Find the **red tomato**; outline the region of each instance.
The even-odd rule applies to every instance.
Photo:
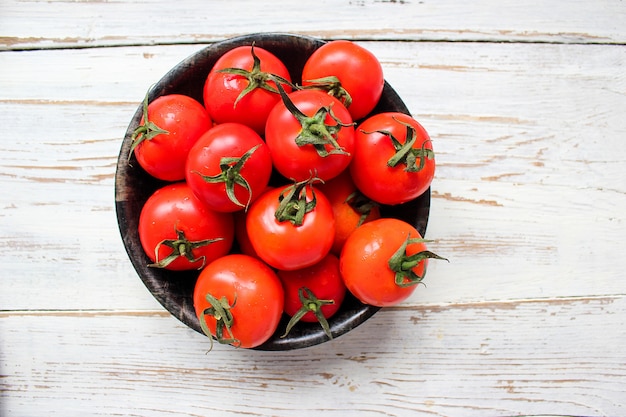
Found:
[[[275,82],[270,77],[278,78],[284,82],[284,89],[291,92],[290,75],[285,65],[272,53],[262,48],[250,46],[242,46],[233,49],[223,54],[214,65],[206,79],[203,92],[204,104],[215,123],[236,122],[245,124],[252,128],[260,135],[264,134],[266,120],[269,113],[275,104],[280,101]]]
[[[265,139],[270,149],[274,166],[286,178],[302,181],[314,175],[323,180],[327,180],[337,175],[345,169],[351,161],[354,144],[354,128],[351,116],[343,104],[338,100],[319,90],[300,90],[283,96],[283,101],[278,103],[269,114],[266,127]]]
[[[138,229],[140,239],[143,249],[155,266],[161,267],[171,270],[179,270],[200,269],[213,260],[225,255],[229,252],[234,239],[234,229],[232,214],[216,212],[206,207],[194,196],[192,191],[186,183],[176,183],[164,186],[148,198],[141,211]]]
[[[414,227],[403,221],[392,218],[382,218],[365,224],[354,231],[347,240],[340,256],[340,270],[348,290],[363,303],[381,307],[393,306],[401,302],[411,295],[424,277],[429,258],[445,259],[429,251],[419,233]]]
[[[248,255],[257,258],[259,258],[250,241],[246,225],[247,213],[246,211],[239,211],[234,213],[235,227],[235,239],[239,247],[240,253]]]
[[[333,246],[330,252],[339,255],[344,244],[349,235],[359,226],[364,223],[380,218],[379,204],[364,196],[354,185],[348,169],[338,176],[317,187],[317,189],[323,192],[331,204],[335,220],[335,236]]]
[[[330,251],[334,238],[335,222],[330,204],[326,197],[319,191],[315,191],[307,180],[293,185],[270,190],[259,197],[251,206],[248,212],[246,224],[250,241],[254,249],[260,258],[274,268],[284,270],[291,270],[303,268],[314,264],[322,260]]]
[[[167,181],[177,181],[185,179],[185,165],[188,152],[199,138],[203,134],[212,126],[212,121],[205,108],[199,102],[188,96],[176,94],[172,94],[158,97],[147,105],[147,95],[144,104],[144,114],[137,129],[133,134],[134,138],[132,148],[139,164],[151,175],[159,179]]]
[[[338,257],[330,253],[321,261],[311,266],[298,270],[277,272],[285,291],[285,301],[284,310],[286,314],[292,317],[283,336],[287,335],[291,329],[298,321],[309,322],[320,322],[328,337],[332,339],[332,335],[326,319],[333,316],[338,310],[345,297],[346,288],[340,273]]]
[[[256,258],[240,254],[230,254],[214,261],[202,270],[195,284],[193,299],[196,314],[205,333],[216,338],[219,342],[245,348],[257,347],[269,339],[276,330],[282,315],[284,302],[284,292],[280,281],[273,270]]]
[[[316,84],[315,80],[321,80],[323,84],[328,84],[328,78],[333,76],[337,78],[343,91],[331,82],[329,93],[334,95],[345,102],[346,92],[350,98],[345,104],[355,121],[368,115],[376,106],[382,94],[384,83],[382,66],[374,54],[353,42],[345,40],[336,40],[324,44],[311,55],[305,64],[302,74],[303,86]]]
[[[240,252],[244,254],[258,258],[259,257],[251,243],[250,240],[246,223],[247,217],[248,212],[243,210],[233,213],[235,221],[235,238],[239,247]],[[268,187],[263,193],[269,191],[273,187]]]
[[[248,207],[250,203],[256,199],[267,186],[272,172],[272,161],[268,147],[262,139],[253,129],[238,123],[225,123],[217,125],[204,134],[189,152],[186,169],[186,180],[196,196],[209,207],[217,211],[232,212]]]
[[[414,119],[406,114],[393,112],[376,114],[367,119],[357,128],[354,155],[350,170],[354,183],[363,194],[382,204],[393,205],[407,202],[419,196],[428,189],[433,179],[435,170],[435,160],[431,141],[425,129]]]

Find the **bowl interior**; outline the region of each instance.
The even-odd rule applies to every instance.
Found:
[[[127,129],[118,158],[115,180],[115,203],[120,232],[129,258],[140,278],[152,294],[172,315],[191,328],[202,333],[193,305],[193,291],[198,271],[173,272],[147,266],[149,261],[140,244],[137,228],[142,206],[152,193],[166,184],[152,177],[141,168],[133,156],[128,160],[131,143],[131,135],[139,124],[143,107],[139,105]],[[202,88],[208,72],[223,53],[238,46],[254,44],[273,53],[281,59],[290,71],[293,82],[300,83],[299,76],[307,59],[315,49],[324,44],[323,40],[299,35],[262,33],[237,37],[208,46],[183,61],[166,74],[149,92],[149,102],[162,95],[177,93],[191,96],[202,103]],[[298,323],[286,338],[279,338],[288,320],[285,316],[276,334],[256,350],[290,350],[314,345],[327,341],[327,337],[319,325],[315,323]],[[328,320],[334,337],[341,335],[361,324],[377,312],[380,308],[362,304],[348,293],[339,311]],[[399,218],[413,224],[424,237],[427,225],[430,205],[430,189],[422,195],[409,203],[396,206],[382,206],[382,216]],[[409,114],[408,109],[390,85],[385,83],[382,97],[373,113],[397,111]]]

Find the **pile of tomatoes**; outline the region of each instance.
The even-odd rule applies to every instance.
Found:
[[[299,77],[301,85],[294,84],[286,66],[269,51],[253,45],[237,47],[222,54],[207,76],[203,91],[203,103],[182,94],[162,95],[149,103],[146,95],[141,122],[133,136],[131,151],[145,172],[168,183],[149,197],[142,209],[139,222],[139,238],[152,267],[173,270],[199,269],[193,297],[194,307],[203,331],[220,342],[247,348],[258,347],[278,331],[285,336],[298,321],[319,322],[328,336],[332,338],[327,319],[337,312],[348,291],[363,303],[382,307],[396,304],[406,299],[423,279],[428,259],[441,257],[427,250],[424,240],[413,226],[398,219],[381,217],[380,205],[398,205],[417,198],[429,188],[436,167],[430,138],[422,126],[409,115],[393,112],[372,114],[385,86],[381,64],[372,53],[351,41],[331,41],[318,48],[308,59]],[[285,329],[277,329],[283,314],[292,317]]]

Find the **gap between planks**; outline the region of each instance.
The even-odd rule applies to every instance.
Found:
[[[567,297],[522,299],[500,300],[494,300],[460,303],[444,303],[416,305],[401,305],[384,308],[388,311],[435,311],[477,309],[504,310],[513,309],[521,305],[534,304],[565,305],[575,303],[599,302],[603,304],[609,304],[626,296],[626,294]],[[169,317],[170,313],[165,310],[137,310],[75,309],[62,310],[37,309],[33,310],[0,310],[0,318],[7,317],[32,316],[77,317],[137,316],[142,317]]]
[[[577,45],[583,46],[587,45],[626,46],[626,42],[598,40],[570,41],[566,39],[548,39],[534,38],[526,39],[519,37],[514,37],[509,39],[496,37],[483,39],[479,38],[449,38],[427,37],[419,38],[369,37],[343,36],[330,34],[302,32],[288,32],[295,35],[312,36],[325,41],[330,41],[340,39],[348,39],[355,42],[372,42],[435,43],[460,43],[510,44]],[[44,46],[34,45],[25,45],[11,48],[12,44],[24,43],[24,40],[20,39],[10,42],[5,38],[0,38],[0,52],[21,52],[73,50],[88,49],[171,46],[182,45],[191,45],[206,46],[227,40],[233,37],[248,35],[250,33],[241,33],[230,36],[214,38],[204,38],[193,40],[180,40],[149,42],[131,42],[80,44],[82,43],[71,44],[65,43],[61,40],[51,39],[58,44],[48,44]],[[579,34],[558,34],[575,36]],[[544,35],[550,37],[549,33]]]

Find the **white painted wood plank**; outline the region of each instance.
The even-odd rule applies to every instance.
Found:
[[[624,294],[622,243],[625,234],[626,178],[623,173],[626,154],[622,142],[626,121],[622,116],[626,108],[626,50],[620,46],[447,43],[370,43],[363,43],[381,58],[388,79],[433,136],[439,164],[434,190],[428,237],[437,240],[432,247],[451,259],[450,263],[432,262],[424,287],[406,302],[410,305],[595,295]],[[133,272],[119,239],[113,206],[113,176],[120,143],[130,119],[146,89],[176,63],[200,48],[191,46],[111,48],[59,51],[0,52],[0,112],[3,116],[3,134],[0,140],[0,186],[3,191],[0,230],[0,247],[8,256],[0,283],[0,305],[4,309],[159,309]],[[34,306],[29,289],[37,287],[44,295]],[[41,68],[48,68],[48,75],[41,78]]]
[[[528,302],[490,303],[385,309],[356,330],[326,344],[291,352],[255,352],[217,345],[207,354],[207,340],[170,317],[137,312],[51,313],[0,313],[1,415],[16,417],[40,415],[65,417],[107,415],[160,416],[238,415],[307,416],[454,416],[572,415],[617,416],[626,414],[626,358],[625,297]]]
[[[509,0],[501,1],[460,2],[452,0],[430,2],[411,0],[396,1],[376,0],[333,0],[322,2],[310,0],[284,1],[280,5],[260,6],[255,0],[217,1],[192,0],[172,2],[168,0],[141,2],[130,0],[110,2],[106,1],[34,1],[4,0],[0,6],[0,49],[81,47],[165,43],[199,43],[219,40],[238,34],[266,31],[311,34],[327,38],[423,40],[552,42],[581,43],[624,43],[626,39],[626,9],[621,1],[607,0],[590,2],[582,0],[545,2],[538,0],[519,2]]]

